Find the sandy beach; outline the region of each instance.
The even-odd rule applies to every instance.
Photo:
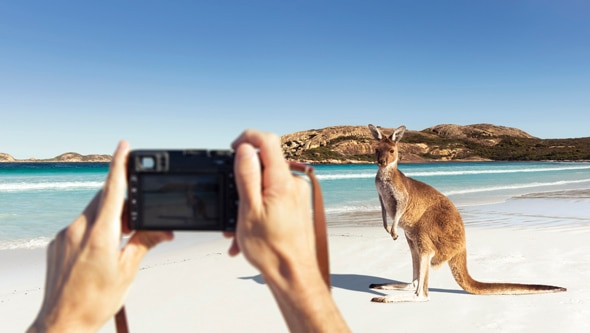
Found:
[[[579,332],[590,331],[590,246],[588,242],[590,238],[590,198],[580,193],[573,195],[543,195],[513,199],[501,204],[460,208],[466,222],[468,266],[473,277],[482,281],[549,284],[566,287],[569,291],[563,293],[517,296],[478,296],[465,293],[454,281],[447,264],[430,273],[430,301],[425,303],[379,304],[370,302],[371,298],[384,293],[368,289],[369,284],[391,281],[408,281],[411,277],[410,253],[402,232],[397,241],[393,241],[384,231],[378,217],[356,213],[357,219],[364,219],[361,227],[331,226],[329,232],[333,297],[354,332],[431,332],[435,330],[462,332]],[[230,258],[226,253],[229,241],[216,234],[177,233],[175,241],[158,247],[145,258],[126,302],[129,324],[131,332],[285,332],[286,327],[271,295],[259,274],[242,257]],[[45,249],[0,251],[0,332],[23,332],[37,312],[43,295]],[[112,320],[100,332],[115,332]]]

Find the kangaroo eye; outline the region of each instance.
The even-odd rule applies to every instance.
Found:
[[[392,149],[391,148],[390,153],[394,153],[394,150]]]

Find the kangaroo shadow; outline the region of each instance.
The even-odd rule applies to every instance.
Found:
[[[401,281],[394,280],[373,276],[354,274],[331,274],[331,284],[333,288],[338,288],[353,291],[366,293],[379,296],[384,296],[388,294],[368,288],[370,284],[401,283]],[[429,288],[429,292],[441,293],[464,294],[468,294],[467,292],[461,289],[453,289]],[[259,284],[266,284],[261,275],[256,275],[249,277],[240,277],[241,280],[251,280]]]

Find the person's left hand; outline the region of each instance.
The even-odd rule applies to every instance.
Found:
[[[136,231],[122,248],[121,241],[125,223],[122,219],[125,199],[126,183],[126,162],[130,147],[123,140],[116,150],[105,185],[92,200],[81,215],[73,221],[71,225],[59,232],[49,246],[47,252],[47,270],[44,300],[39,313],[28,332],[42,331],[47,332],[71,332],[96,331],[122,307],[129,287],[138,270],[140,262],[149,249],[161,242],[173,238],[172,232]]]

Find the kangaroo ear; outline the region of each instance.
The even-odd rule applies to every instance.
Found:
[[[382,135],[378,128],[371,124],[369,124],[368,127],[370,130],[373,136],[376,140],[380,140],[382,139]]]
[[[399,142],[403,136],[404,133],[406,129],[407,128],[403,125],[395,129],[390,138],[391,138],[391,140],[395,142]]]

